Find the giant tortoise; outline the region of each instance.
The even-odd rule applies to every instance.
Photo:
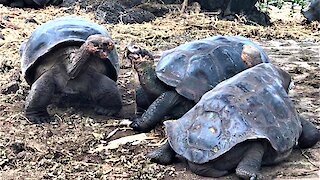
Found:
[[[21,47],[20,51],[22,59],[21,64],[22,73],[28,84],[31,85],[31,89],[27,97],[25,107],[27,118],[36,123],[40,123],[49,121],[49,115],[46,108],[50,104],[54,94],[60,94],[64,96],[73,95],[78,95],[77,100],[86,99],[94,106],[97,113],[105,115],[113,115],[120,111],[122,106],[120,94],[116,85],[119,69],[119,65],[118,56],[112,39],[104,27],[86,20],[82,18],[73,16],[68,16],[55,19],[47,22],[36,29],[28,40]]]
[[[181,118],[175,121],[168,121],[164,122],[166,129],[168,140],[162,147],[148,154],[152,161],[162,164],[171,164],[177,154],[186,159],[191,170],[198,175],[213,177],[219,177],[235,171],[238,176],[245,179],[255,179],[259,177],[259,170],[262,165],[268,165],[277,163],[282,161],[289,156],[293,148],[297,145],[303,148],[311,147],[319,141],[320,135],[319,130],[311,123],[299,116],[295,108],[286,91],[290,83],[290,76],[284,71],[269,63],[263,63],[251,68],[250,68],[219,84],[214,88],[205,94],[197,104]]]
[[[153,56],[147,51],[141,48],[136,45],[132,44],[127,47],[127,56],[132,63],[138,74],[141,85],[150,102],[153,102],[143,114],[142,117],[134,118],[131,126],[134,130],[146,132],[154,128],[166,115],[175,114],[179,117],[189,110],[201,97],[204,93],[210,90],[220,82],[231,77],[236,74],[248,68],[263,62],[269,62],[267,55],[262,48],[248,39],[240,36],[216,36],[186,43],[170,50],[164,51],[155,70],[153,66],[154,62]],[[136,100],[139,102],[139,95]]]

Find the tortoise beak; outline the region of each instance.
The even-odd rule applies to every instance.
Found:
[[[99,57],[102,59],[108,59],[108,53],[106,51],[100,50],[99,53]]]

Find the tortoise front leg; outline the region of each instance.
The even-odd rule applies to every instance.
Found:
[[[94,72],[92,72],[89,85],[91,86],[88,90],[95,104],[95,111],[97,114],[109,116],[116,115],[120,111],[122,107],[121,96],[119,91],[115,82],[105,75]]]
[[[184,100],[184,98],[174,91],[167,91],[163,93],[150,105],[145,113],[143,113],[142,117],[134,119],[130,126],[136,131],[144,132],[148,132],[153,129],[154,129],[156,125],[164,119],[165,115],[168,115],[171,109],[176,105]]]
[[[259,171],[261,167],[262,160],[264,153],[264,149],[263,145],[259,142],[252,142],[252,144],[248,150],[245,153],[242,159],[238,165],[236,169],[236,175],[244,179],[248,179],[253,180],[258,179],[259,173]]]
[[[148,154],[147,157],[151,158],[151,161],[159,164],[166,165],[172,164],[172,163],[174,159],[176,154],[174,150],[171,147],[168,141],[158,149]]]
[[[140,85],[138,88],[137,86],[136,93],[136,100],[138,111],[139,112],[144,112],[151,104],[155,99],[151,98],[150,97]]]
[[[51,102],[52,97],[54,93],[55,87],[55,82],[53,76],[51,72],[47,72],[42,75],[34,82],[28,95],[26,99],[25,108],[25,112],[26,116],[31,122],[36,123],[43,123],[48,122],[50,121],[50,117],[47,111],[47,107]]]

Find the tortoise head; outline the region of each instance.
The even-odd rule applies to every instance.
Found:
[[[137,45],[132,43],[128,44],[125,51],[125,58],[129,60],[131,64],[132,64],[136,67],[143,63],[152,64],[154,64],[154,57],[151,53]]]
[[[88,37],[85,43],[87,44],[86,48],[90,54],[92,54],[102,59],[107,59],[111,51],[115,48],[114,43],[110,38],[100,34],[96,34]]]
[[[241,57],[243,61],[247,66],[248,68],[251,67],[252,67],[263,62],[260,51],[256,47],[249,45],[244,45],[243,48],[241,55]]]

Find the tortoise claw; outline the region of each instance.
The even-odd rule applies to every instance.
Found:
[[[51,122],[51,120],[50,115],[46,112],[48,111],[26,111],[26,116],[30,122],[34,123],[35,124],[47,123]]]
[[[101,107],[102,106],[96,106],[94,110],[98,115],[111,116],[117,115],[118,114],[118,110],[113,109],[109,109]]]
[[[258,178],[256,176],[252,176],[251,178],[250,176],[250,180],[256,180]]]
[[[141,118],[135,118],[131,121],[133,122],[130,124],[131,129],[132,127],[134,131],[143,132],[147,132],[150,130],[146,128],[145,129],[142,125],[141,127]]]
[[[236,171],[237,176],[238,176],[244,179],[254,180],[258,180],[262,179],[261,175],[259,173],[251,172],[248,170],[243,169],[241,168],[237,168]]]

